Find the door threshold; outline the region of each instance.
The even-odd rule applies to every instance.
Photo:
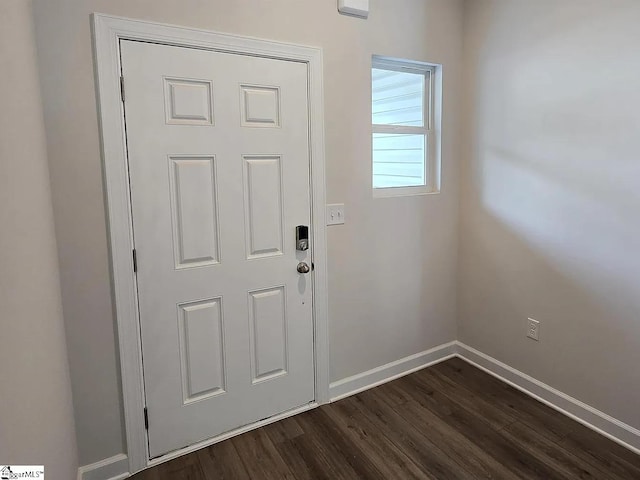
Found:
[[[211,438],[163,455],[149,460],[146,469],[176,458],[193,452],[236,436],[262,427],[315,408],[319,405],[315,400],[304,405],[272,416],[227,432]]]

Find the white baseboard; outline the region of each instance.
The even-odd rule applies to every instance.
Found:
[[[78,480],[121,480],[130,477],[128,456],[125,454],[119,454],[95,463],[83,466],[78,469]]]
[[[451,358],[455,355],[456,342],[451,342],[433,348],[395,361],[347,378],[334,382],[330,383],[330,397],[332,402],[366,390],[388,382],[416,371]]]
[[[479,351],[460,342],[455,342],[457,356],[471,364],[578,422],[636,453],[640,455],[640,430],[635,428],[600,411],[532,377],[509,366]]]
[[[640,455],[640,430],[610,416],[568,395],[461,342],[453,341],[335,382],[330,384],[330,397],[332,402],[364,391],[454,357],[458,357],[539,401],[634,452]],[[93,464],[80,467],[78,471],[78,480],[121,480],[129,477],[127,455],[121,454]],[[149,466],[156,465],[229,437],[307,410],[317,405],[311,404],[236,430],[216,438],[150,461]]]

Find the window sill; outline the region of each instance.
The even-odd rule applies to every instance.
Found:
[[[399,187],[377,188],[373,188],[373,198],[384,198],[401,197],[414,196],[435,195],[440,194],[440,189],[435,190],[431,188],[422,186],[423,187]]]

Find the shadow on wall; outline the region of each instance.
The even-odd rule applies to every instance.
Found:
[[[624,313],[625,299],[629,299],[636,309],[625,313],[629,315],[640,306],[640,285],[633,281],[640,272],[640,256],[635,255],[639,230],[637,222],[629,221],[640,213],[640,199],[635,192],[617,189],[614,183],[598,183],[597,174],[579,181],[587,168],[575,166],[575,174],[572,178],[572,167],[566,168],[572,161],[541,159],[537,161],[506,152],[502,149],[487,148],[483,165],[482,205],[498,220],[520,237],[535,251],[539,252],[575,282],[591,292],[591,296],[598,299],[618,313]],[[602,163],[600,169],[608,168]]]
[[[484,1],[470,13],[467,44],[470,108],[470,143],[464,173],[467,187],[463,204],[463,243],[461,249],[461,340],[633,426],[640,427],[640,413],[633,405],[640,404],[640,374],[635,367],[640,361],[640,194],[637,184],[640,174],[640,111],[640,66],[636,60],[640,34],[635,27],[640,20],[640,3],[627,1],[508,2]],[[541,341],[537,343],[525,338],[527,316],[541,321]]]

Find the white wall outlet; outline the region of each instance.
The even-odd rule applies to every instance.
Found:
[[[527,337],[528,337],[536,341],[539,341],[540,322],[534,319],[528,317],[527,322]]]
[[[345,209],[344,204],[328,204],[326,213],[327,221],[327,225],[336,225],[345,223]]]

